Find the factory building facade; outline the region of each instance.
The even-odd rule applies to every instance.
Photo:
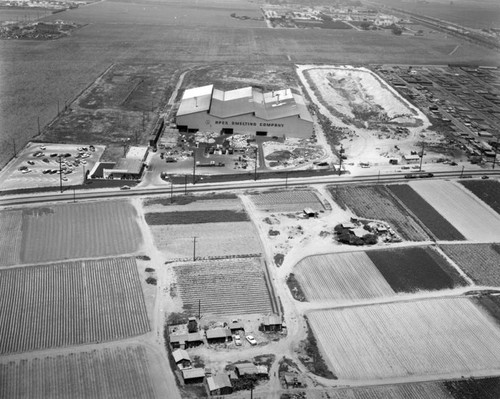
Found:
[[[266,92],[258,88],[248,87],[224,92],[209,85],[186,90],[183,95],[176,117],[176,124],[181,132],[212,131],[228,134],[238,133],[265,136],[281,136],[301,138],[310,138],[313,133],[313,121],[302,96],[293,92],[289,89]]]

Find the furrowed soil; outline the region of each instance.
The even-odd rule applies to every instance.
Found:
[[[469,190],[498,213],[500,214],[500,182],[493,180],[483,181],[485,180],[472,180],[468,181],[462,180],[458,182]]]
[[[194,211],[161,212],[151,212],[145,214],[146,222],[150,225],[172,225],[191,224],[214,223],[221,222],[226,223],[250,221],[246,212],[240,212],[229,210]]]
[[[387,186],[390,191],[423,223],[438,240],[447,240],[451,241],[456,240],[464,240],[465,238],[460,232],[437,211],[408,185],[401,185],[397,184]]]
[[[463,279],[453,267],[446,262],[446,260],[429,247],[407,247],[406,248],[375,250],[366,251],[367,255],[379,271],[395,292],[415,292],[421,290],[438,290],[467,285]]]

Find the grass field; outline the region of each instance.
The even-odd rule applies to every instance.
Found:
[[[355,307],[340,309],[313,311],[309,313],[308,317],[319,344],[334,373],[340,378],[369,380],[409,376],[444,376],[451,373],[468,376],[472,373],[500,368],[500,329],[488,315],[466,298],[448,298]]]
[[[251,222],[234,222],[230,223],[213,223],[170,225],[162,226],[160,225],[150,226],[157,248],[166,253],[169,259],[177,258],[193,257],[194,237],[196,237],[196,257],[235,255],[260,254],[262,251],[259,238],[256,230],[254,226]]]
[[[442,245],[441,249],[477,284],[489,286],[500,286],[500,244],[460,244],[458,245]]]
[[[394,295],[394,291],[377,269],[365,252],[355,252],[310,256],[300,261],[294,268],[294,272],[308,301],[334,299],[362,299],[389,296]]]
[[[185,311],[191,315],[197,315],[199,300],[201,300],[201,315],[211,314],[230,315],[260,313],[265,314],[276,312],[271,302],[270,292],[263,268],[264,266],[259,258],[245,258],[202,262],[184,263],[180,265],[174,266],[178,287]]]
[[[391,193],[386,186],[344,186],[338,187],[329,187],[330,193],[337,204],[344,209],[348,208],[358,216],[365,218],[385,221],[391,224],[394,230],[398,232],[404,239],[412,241],[424,241],[429,239],[428,235],[425,231],[409,214]]]
[[[387,186],[390,191],[425,225],[438,240],[464,240],[465,238],[460,232],[437,211],[408,185],[401,185],[397,184]]]
[[[159,212],[150,212],[145,214],[146,222],[150,225],[173,225],[192,224],[215,223],[223,223],[242,222],[249,221],[249,218],[245,211],[241,212],[230,210],[201,210],[197,211],[193,210],[191,211]]]
[[[366,251],[367,256],[372,262],[395,292],[415,292],[419,290],[437,290],[456,287],[465,285],[465,282],[456,270],[442,257],[430,247],[407,247],[405,248],[374,250]]]
[[[1,354],[27,351],[120,339],[146,333],[149,329],[149,323],[136,265],[134,258],[114,258],[88,261],[67,262],[56,264],[29,267],[5,269],[0,271],[0,348]]]
[[[8,211],[0,212],[0,266],[11,266],[20,263],[20,259],[22,238],[22,211]]]
[[[174,69],[185,69],[195,64],[219,64],[231,63],[250,65],[302,63],[342,63],[346,64],[377,63],[419,63],[438,64],[458,61],[466,62],[496,63],[497,53],[466,43],[461,43],[459,50],[449,55],[458,43],[457,39],[441,35],[434,37],[398,37],[377,32],[362,32],[354,30],[322,29],[267,29],[261,21],[241,21],[229,16],[233,11],[240,15],[255,15],[259,13],[259,4],[239,1],[229,3],[212,0],[203,4],[203,8],[194,0],[183,2],[169,0],[164,2],[102,2],[51,16],[45,20],[64,19],[87,25],[63,40],[47,41],[1,41],[0,46],[1,57],[0,68],[3,95],[0,100],[0,126],[4,127],[6,133],[1,143],[0,166],[4,164],[13,154],[12,138],[19,148],[36,135],[38,117],[42,130],[57,114],[57,102],[70,102],[113,63],[128,64],[159,64],[174,58]]]
[[[71,353],[66,355],[60,355],[13,360],[6,363],[0,363],[0,398],[96,398],[100,397],[117,398],[156,398],[155,383],[152,379],[147,350],[141,346],[127,346],[88,352]]]
[[[462,180],[459,182],[498,213],[500,214],[500,182],[493,180],[483,181],[485,180],[472,180],[468,181]]]
[[[500,242],[500,215],[488,207],[485,207],[477,198],[468,191],[464,190],[453,182],[449,181],[426,180],[424,181],[413,182],[409,184],[415,191],[447,220],[465,237],[470,241],[483,242]]]
[[[304,210],[304,208],[309,207],[316,211],[323,210],[324,206],[314,192],[306,190],[293,190],[288,191],[264,192],[249,196],[259,210],[264,210],[270,212],[277,212],[281,213],[286,212],[300,212]]]
[[[135,252],[142,239],[141,233],[136,220],[136,209],[127,201],[105,201],[101,202],[59,204],[55,206],[48,206],[41,208],[27,208],[23,210],[21,263],[38,263],[47,261],[115,255]]]

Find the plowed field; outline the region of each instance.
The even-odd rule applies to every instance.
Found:
[[[308,301],[332,299],[356,299],[380,297],[394,295],[393,290],[364,251],[355,252],[310,256],[300,261],[295,267],[294,272]]]
[[[410,376],[444,376],[450,373],[461,375],[500,368],[500,329],[489,315],[466,298],[447,298],[375,305],[316,311],[310,312],[308,316],[319,345],[331,367],[331,371],[340,378],[368,380]]]
[[[201,314],[211,314],[230,315],[260,313],[267,314],[276,310],[273,305],[268,284],[260,258],[246,258],[190,263],[184,263],[174,267],[177,278],[177,284],[185,311],[192,315],[197,315],[199,300],[201,300]]]
[[[498,213],[500,214],[500,182],[495,180],[471,180],[467,181],[463,180],[459,182]]]
[[[295,190],[292,191],[265,192],[250,196],[251,199],[258,209],[273,212],[299,212],[304,210],[304,208],[309,207],[316,211],[323,210],[324,206],[314,192],[305,190]]]
[[[20,263],[20,253],[22,238],[22,211],[5,211],[0,213],[0,266],[11,266]]]
[[[114,258],[108,259],[72,262],[30,267],[3,269],[0,273],[0,353],[24,352],[37,349],[58,347],[120,339],[149,332],[149,323],[136,264],[134,258]]]
[[[62,355],[11,361],[0,365],[0,397],[5,398],[127,398],[133,399],[140,398],[157,398],[151,376],[151,368],[149,364],[146,349],[140,346],[122,347],[98,351],[74,353]]]
[[[68,204],[61,204],[39,208],[28,208],[23,211],[23,236],[21,258],[22,263],[35,263],[65,259],[94,257],[134,253],[137,249],[142,239],[141,233],[136,220],[136,210],[131,204],[125,201],[106,201],[99,202]]]
[[[334,200],[344,209],[348,208],[359,217],[384,221],[388,222],[404,239],[412,241],[424,241],[429,239],[428,235],[425,231],[410,215],[404,207],[385,186],[343,186],[339,187],[330,187],[329,190]]]

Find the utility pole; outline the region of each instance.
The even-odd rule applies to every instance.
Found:
[[[498,135],[497,138],[495,149],[495,153],[493,161],[492,169],[495,169],[495,165],[497,156],[499,143],[500,135]]]
[[[463,174],[465,166],[463,164],[460,176],[460,178],[463,178]]]
[[[255,149],[255,163],[254,178],[255,182],[257,179],[257,171],[258,155],[258,143],[257,146]]]
[[[185,182],[184,181],[185,185],[184,183],[185,186],[185,195],[187,195],[187,175],[185,175],[185,180],[184,178]]]
[[[421,172],[422,168],[423,159],[425,146],[425,142],[423,140],[422,143],[422,148],[420,156],[420,159],[419,172]]]
[[[173,182],[171,182],[170,191],[170,202],[172,205],[173,201]]]
[[[57,100],[57,113],[59,116],[60,113],[59,100]]]
[[[196,238],[198,237],[194,236],[193,237],[193,261],[197,260],[196,259]]]
[[[339,160],[340,158],[339,163],[339,176],[341,175],[342,165],[343,155],[344,151],[343,146],[341,143],[339,153],[340,155]]]
[[[192,181],[193,185],[195,184],[196,180],[196,175],[195,177],[196,169],[196,147],[193,151],[193,172]]]
[[[83,171],[83,182],[85,185],[86,181],[85,168],[85,167],[84,163],[83,165],[82,163]]]
[[[62,183],[62,157],[63,156],[59,155],[59,174],[60,186],[60,190],[61,194],[63,192]]]
[[[201,299],[199,299],[198,308],[198,320],[202,319],[201,318]]]
[[[38,133],[39,136],[41,132],[40,131],[40,119],[38,115],[37,119]]]

